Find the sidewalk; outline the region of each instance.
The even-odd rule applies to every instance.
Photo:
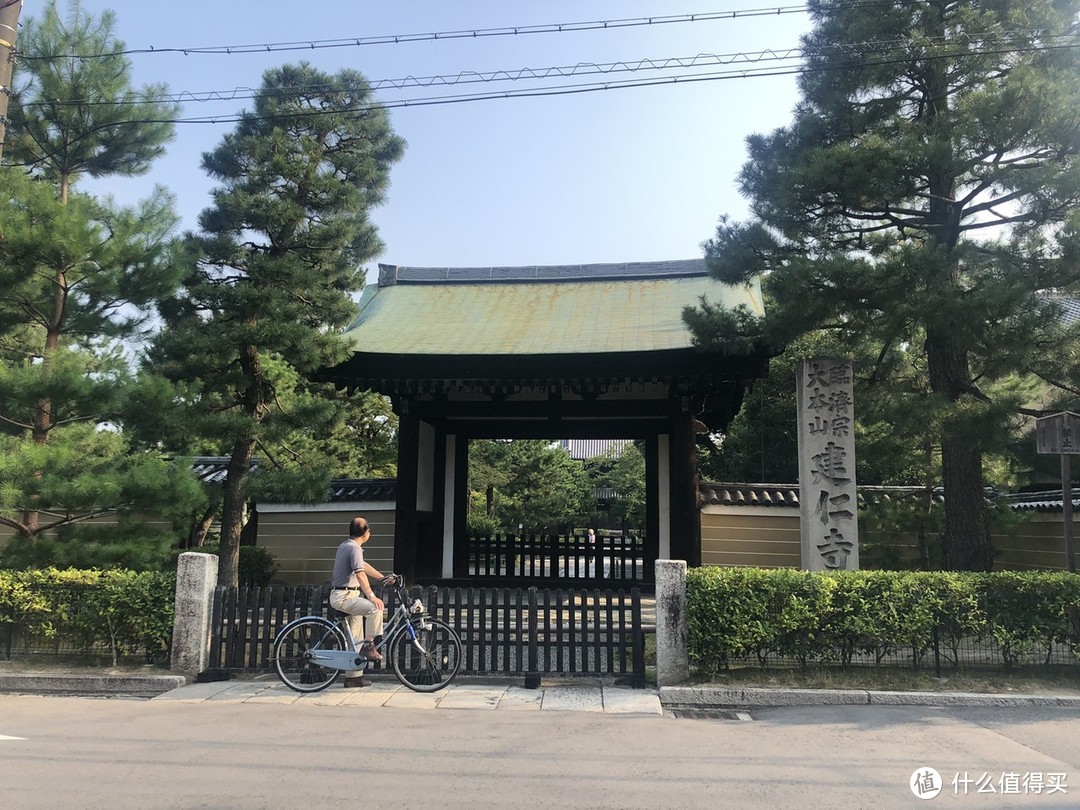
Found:
[[[1052,706],[1080,708],[1080,695],[1047,695],[944,692],[905,692],[852,689],[804,689],[741,687],[685,686],[639,689],[607,684],[594,679],[549,680],[536,689],[525,689],[517,679],[509,682],[462,678],[446,689],[430,694],[412,692],[392,677],[377,676],[370,688],[344,689],[339,683],[317,694],[300,694],[286,688],[275,676],[266,675],[253,679],[190,684],[184,676],[163,674],[31,673],[0,673],[0,693],[150,698],[158,701],[252,703],[381,706],[400,708],[437,708],[512,711],[579,711],[610,714],[656,714],[681,710],[735,709],[819,705],[900,705],[952,707],[975,706]]]
[[[434,709],[438,708],[513,711],[573,711],[612,714],[663,714],[657,690],[613,686],[589,679],[578,682],[559,681],[541,685],[539,689],[528,689],[517,683],[497,683],[489,680],[473,682],[465,678],[436,693],[417,693],[403,686],[392,677],[375,677],[371,686],[358,689],[344,689],[339,683],[319,693],[301,694],[290,690],[273,677],[244,681],[234,681],[187,685],[162,694],[153,699],[162,701],[290,704],[304,702],[319,705],[385,706],[395,708]]]

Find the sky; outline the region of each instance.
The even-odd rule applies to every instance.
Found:
[[[656,0],[604,0],[371,2],[336,0],[300,3],[279,0],[167,3],[138,0],[80,0],[82,12],[115,11],[118,37],[131,49],[155,49],[130,55],[134,84],[165,83],[174,94],[257,88],[266,68],[303,60],[328,73],[347,67],[375,80],[482,73],[679,59],[686,67],[668,71],[642,70],[552,78],[464,84],[439,88],[380,88],[375,97],[385,103],[447,95],[520,92],[566,85],[683,79],[651,86],[390,109],[391,126],[408,143],[401,161],[393,167],[386,202],[372,214],[386,249],[368,268],[371,280],[376,262],[408,266],[497,266],[649,261],[700,257],[722,214],[745,219],[748,203],[738,192],[737,175],[746,159],[745,137],[786,125],[797,100],[796,75],[747,76],[731,72],[771,70],[794,62],[752,61],[758,51],[782,54],[797,47],[810,22],[805,12],[779,14],[752,0],[679,4]],[[235,124],[178,123],[174,140],[146,176],[92,187],[132,204],[160,183],[175,195],[183,229],[194,229],[212,186],[199,161]],[[333,42],[398,35],[506,29],[536,26],[543,32],[443,38],[421,37],[406,42],[325,47]],[[233,115],[252,103],[245,98],[209,102],[185,101],[180,118]],[[569,26],[580,30],[549,31],[557,24],[684,18],[692,14],[706,18],[648,25]],[[164,50],[266,44],[254,54],[235,46],[231,53],[195,54]],[[40,0],[26,0],[22,16],[33,16]],[[686,76],[725,75],[722,79],[685,81]]]

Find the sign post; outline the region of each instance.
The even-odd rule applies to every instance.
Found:
[[[801,565],[807,571],[859,569],[857,502],[855,463],[852,362],[846,358],[816,357],[801,362],[796,373],[800,493]]]
[[[1036,419],[1036,430],[1037,452],[1041,454],[1059,454],[1061,462],[1062,494],[1064,531],[1064,545],[1067,570],[1072,573],[1076,572],[1073,550],[1074,535],[1071,478],[1071,455],[1080,453],[1080,415],[1070,412],[1062,412]]]

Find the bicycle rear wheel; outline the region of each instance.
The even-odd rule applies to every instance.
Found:
[[[397,634],[393,640],[389,652],[392,668],[401,682],[412,690],[420,692],[433,692],[448,686],[457,675],[462,663],[462,642],[454,629],[440,620],[428,618],[415,618],[410,621],[410,625]],[[416,638],[414,643],[413,632]]]
[[[274,662],[277,673],[285,685],[298,692],[308,693],[320,691],[330,686],[338,677],[340,670],[320,666],[312,661],[312,652],[316,650],[343,650],[348,649],[345,637],[338,625],[319,617],[306,617],[290,623],[279,633],[274,645]]]

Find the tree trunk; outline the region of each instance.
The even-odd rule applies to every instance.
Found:
[[[221,539],[218,583],[222,585],[235,587],[238,583],[239,550],[246,506],[246,492],[245,481],[249,473],[256,440],[253,426],[250,431],[236,439],[228,467],[223,495]],[[257,347],[250,345],[240,346],[239,361],[247,384],[242,397],[244,411],[256,425],[265,415],[267,409],[264,393],[265,382],[261,368],[261,361]]]
[[[992,553],[983,488],[981,446],[977,437],[957,429],[951,420],[946,419],[942,434],[942,460],[946,521],[944,547],[945,567],[952,570],[987,571],[992,563]],[[947,299],[962,296],[959,260],[954,253],[961,235],[962,207],[956,200],[957,173],[952,130],[951,88],[946,61],[930,59],[924,67],[927,128],[937,148],[931,151],[927,172],[929,199],[929,236],[939,248],[954,254],[940,269],[940,293]],[[935,317],[926,326],[926,350],[931,391],[953,404],[973,394],[968,351],[958,338],[952,324]],[[924,18],[925,32],[929,38],[945,38],[948,2],[934,0],[927,5]]]
[[[210,503],[200,518],[195,522],[189,534],[188,543],[188,548],[200,548],[204,546],[207,535],[213,523],[217,510],[221,503],[220,499],[215,498]]]
[[[10,88],[14,62],[14,52],[16,44],[19,17],[22,7],[22,0],[16,0],[4,6],[0,11],[0,87],[5,88],[0,94],[0,155],[2,155],[3,145],[6,138],[9,102],[10,94],[6,88]]]
[[[946,528],[944,544],[945,567],[952,570],[989,571],[993,558],[982,480],[981,447],[977,439],[965,432],[961,434],[946,420],[942,437],[942,457],[944,496],[946,505]],[[931,389],[954,404],[970,389],[970,374],[967,353],[947,327],[938,326],[928,329],[926,347]]]
[[[52,377],[53,369],[57,360],[66,313],[68,294],[69,293],[66,269],[58,268],[55,272],[54,282],[53,307],[46,330],[42,360],[42,373],[46,382]],[[50,432],[55,425],[53,400],[47,398],[39,399],[32,423],[31,437],[34,444],[40,446],[48,443]],[[23,522],[26,527],[26,537],[33,542],[41,531],[39,511],[30,509],[23,512]],[[65,206],[67,195],[67,185],[65,181],[60,189]],[[35,478],[41,479],[44,475],[40,469],[33,473]]]
[[[249,471],[255,443],[253,438],[247,437],[239,439],[235,442],[228,467],[224,489],[221,526],[221,541],[219,558],[218,585],[236,587],[238,583],[239,549],[246,503],[244,482]]]

